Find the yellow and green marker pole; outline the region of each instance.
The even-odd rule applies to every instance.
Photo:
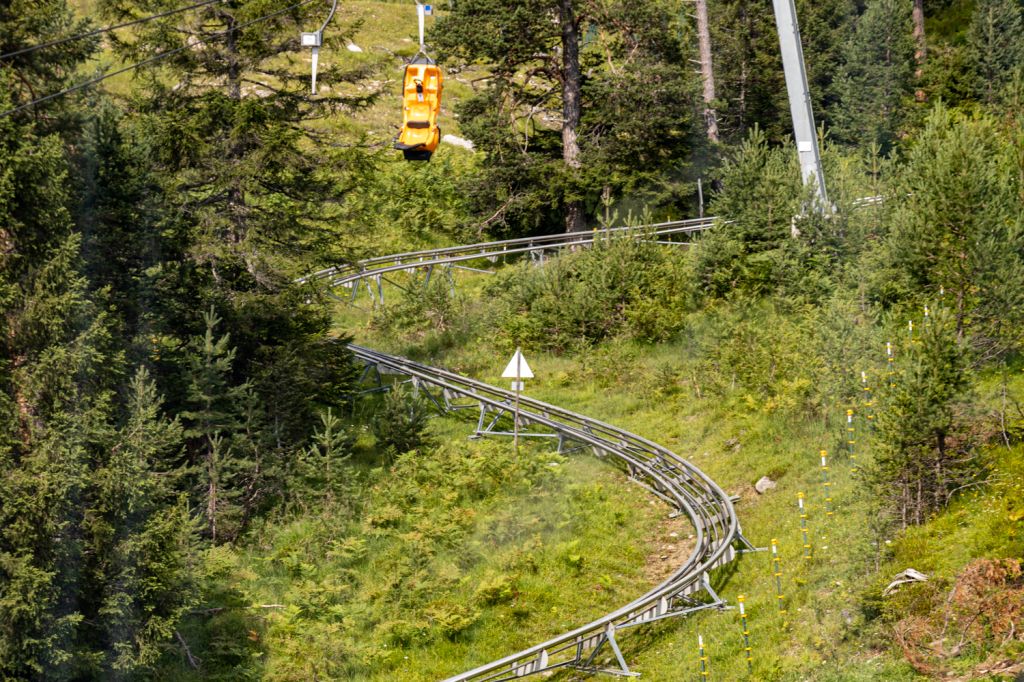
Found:
[[[785,618],[786,611],[784,595],[782,591],[781,580],[782,575],[781,566],[777,545],[777,539],[772,538],[771,543],[772,567],[776,591],[779,614]]]
[[[862,388],[865,397],[864,401],[865,415],[869,428],[873,433],[875,416],[874,413],[874,404],[872,392],[867,380],[867,376],[865,371],[861,371]]]
[[[703,636],[699,634],[698,637],[699,652],[700,674],[702,680],[707,680],[709,675],[708,658],[706,655],[704,645]]]
[[[891,342],[887,342],[886,345],[888,374],[890,388],[895,388],[895,375],[893,351]]]
[[[832,485],[829,474],[829,468],[827,460],[827,451],[823,449],[820,452],[822,478],[825,501],[825,524],[823,527],[822,538],[823,542],[827,541],[827,529],[831,522],[833,514],[833,503],[831,491]],[[826,548],[823,544],[823,548]]]
[[[803,559],[808,560],[812,559],[812,546],[809,539],[809,534],[807,522],[807,516],[804,501],[804,492],[797,492],[800,521],[804,551]]]
[[[752,673],[752,649],[750,645],[748,624],[745,609],[745,596],[740,594],[737,598],[742,628],[743,639],[745,651],[748,673]]]

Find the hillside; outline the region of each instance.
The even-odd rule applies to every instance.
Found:
[[[439,108],[428,77],[401,88],[405,65],[418,52],[415,4],[365,0],[339,4],[320,53],[319,92],[309,93],[310,52],[298,40],[328,16],[328,0],[70,0],[0,7],[0,678],[7,680],[409,680],[588,679],[610,672],[657,680],[1015,680],[1024,678],[1024,67],[1024,8],[1018,0],[796,3],[815,126],[793,129],[772,5],[764,0],[529,0],[456,0],[427,17],[426,49],[446,74]],[[392,144],[398,133],[440,141],[428,161],[407,162]],[[500,374],[517,348],[534,370],[519,396]]]

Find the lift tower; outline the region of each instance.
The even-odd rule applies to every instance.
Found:
[[[828,200],[813,114],[794,0],[773,0],[774,9],[794,132],[804,184],[814,183],[817,200],[815,210],[828,212],[832,208]]]

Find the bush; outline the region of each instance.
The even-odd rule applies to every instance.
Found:
[[[509,345],[524,344],[557,352],[567,352],[620,335],[628,336],[645,341],[667,340],[681,329],[692,295],[688,264],[684,254],[631,236],[610,238],[586,249],[563,255],[543,267],[534,269],[525,264],[498,278],[488,289],[488,294],[499,301],[497,325]]]
[[[371,429],[377,441],[380,451],[388,450],[395,454],[400,454],[421,448],[430,443],[427,434],[427,421],[431,411],[423,399],[411,397],[403,385],[395,384],[386,395],[371,421]]]

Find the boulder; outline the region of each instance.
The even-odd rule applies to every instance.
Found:
[[[763,475],[754,485],[755,491],[759,494],[764,494],[768,491],[777,487],[777,483],[768,477]]]

